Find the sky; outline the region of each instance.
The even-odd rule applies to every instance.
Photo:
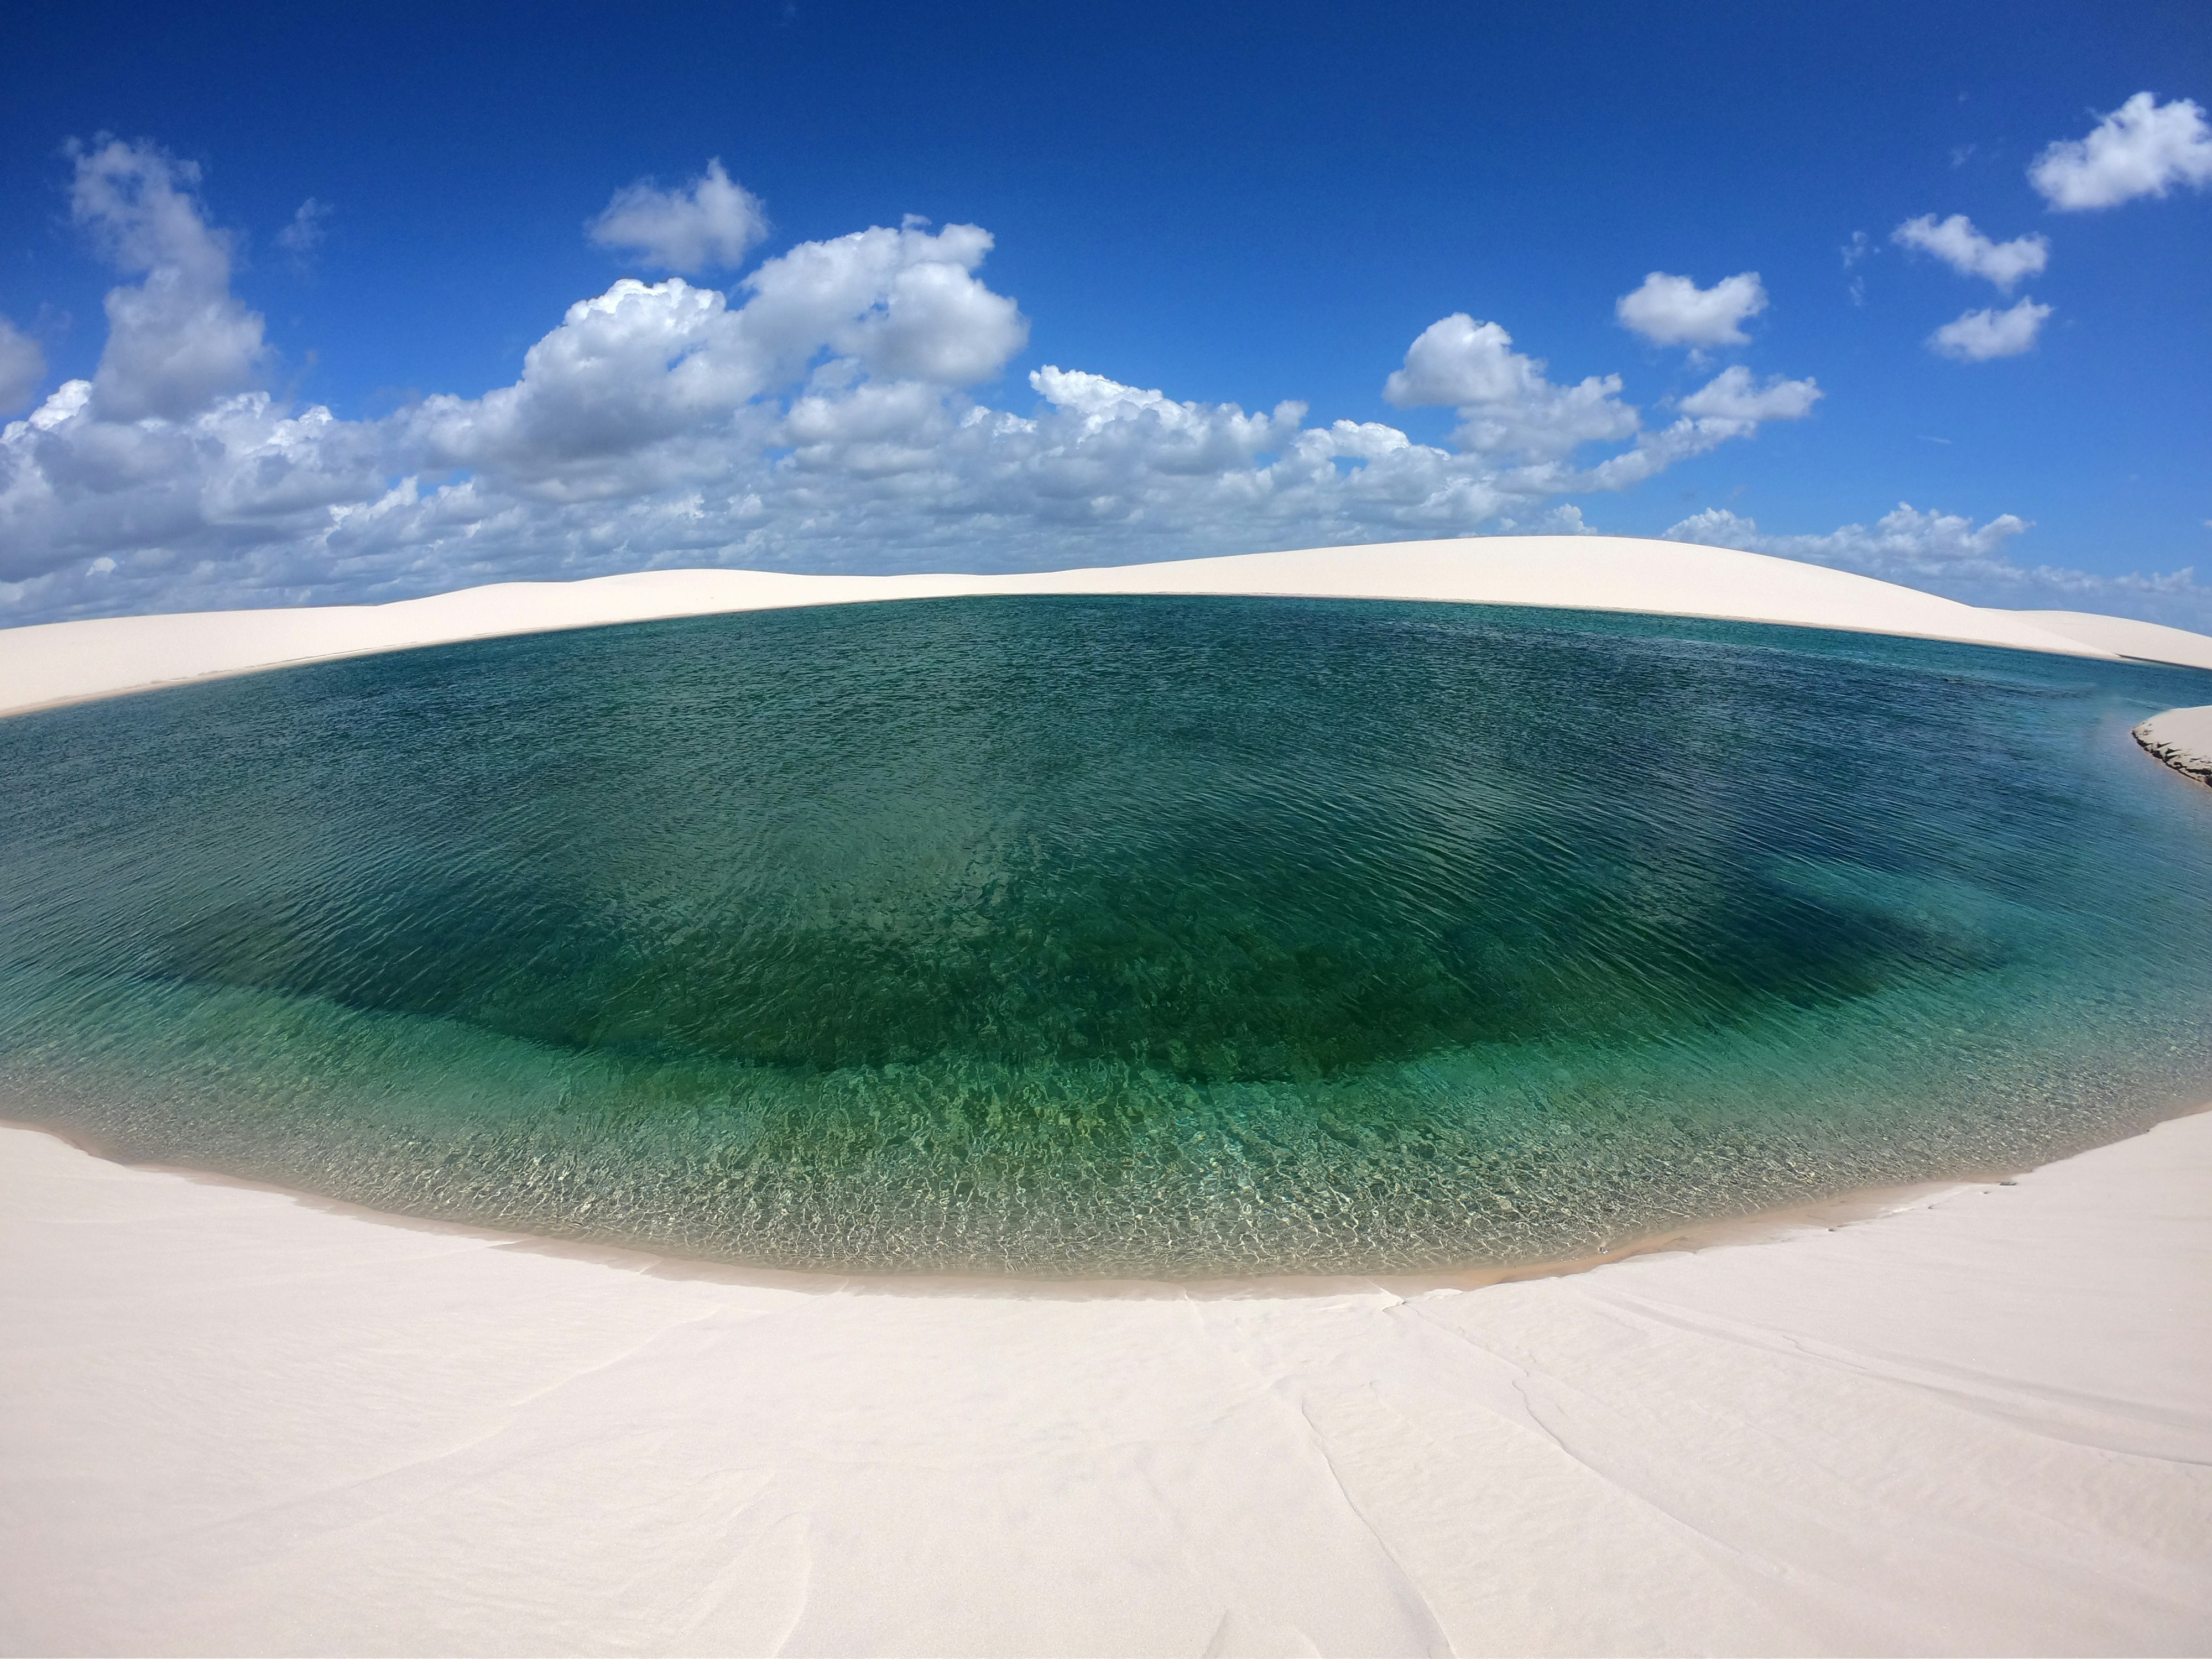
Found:
[[[788,0],[688,6],[105,6],[24,0],[9,11],[0,82],[0,625],[106,613],[395,599],[484,582],[705,564],[861,572],[1051,567],[1426,537],[1579,532],[1672,537],[1810,558],[1989,605],[2106,611],[2212,630],[2212,9],[2179,4],[1205,5],[887,7]]]

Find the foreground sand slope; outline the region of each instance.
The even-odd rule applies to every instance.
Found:
[[[2197,1115],[2001,1185],[1958,1187],[1863,1224],[1482,1290],[1220,1297],[854,1293],[673,1279],[323,1209],[276,1194],[118,1167],[26,1130],[0,1130],[0,1643],[8,1651],[988,1653],[2203,1652],[2212,1641],[2212,1116]]]
[[[2212,665],[2212,638],[2112,618],[2087,618],[2130,631],[2118,646],[2030,614],[1983,609],[1841,570],[1753,553],[1637,538],[1600,537],[1498,537],[1348,547],[1012,575],[806,576],[744,570],[665,570],[568,582],[499,584],[381,605],[294,608],[82,620],[0,631],[0,713],[255,668],[456,641],[628,621],[809,605],[987,593],[1181,593],[1401,599],[1537,605],[1768,622],[2106,657],[2183,648]]]

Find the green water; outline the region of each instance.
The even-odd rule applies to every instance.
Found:
[[[1673,1224],[1882,1183],[2016,1167],[2119,1135],[2212,1093],[2212,796],[2140,755],[2125,730],[2148,711],[2212,699],[2212,675],[1799,630],[1472,607],[1279,600],[1013,599],[911,603],[684,621],[459,646],[270,673],[0,721],[0,1115],[68,1126],[124,1153],[267,1179],[386,1208],[769,1265],[1086,1274],[1375,1271],[1571,1256]]]

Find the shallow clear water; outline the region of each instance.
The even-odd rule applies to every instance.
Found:
[[[1461,606],[1277,600],[1012,599],[910,603],[683,621],[458,646],[272,673],[0,720],[0,1114],[67,1125],[124,1152],[281,1182],[387,1208],[781,1266],[1086,1273],[1371,1271],[1561,1258],[1673,1224],[1882,1183],[2014,1166],[2112,1138],[2212,1094],[2212,796],[2137,753],[2125,731],[2148,711],[2212,698],[2212,675],[1799,630]]]

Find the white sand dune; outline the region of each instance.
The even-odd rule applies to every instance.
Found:
[[[2125,657],[2157,663],[2212,669],[2212,637],[2184,629],[2129,618],[2074,611],[2029,611],[2011,613],[2051,630]]]
[[[279,1194],[104,1163],[33,1131],[0,1130],[0,1652],[368,1653],[2205,1652],[2212,1638],[2212,1115],[2197,1115],[2002,1185],[1961,1185],[1856,1224],[1477,1290],[1356,1286],[1303,1294],[938,1291],[687,1276],[337,1211]],[[1412,544],[1015,577],[817,578],[711,570],[487,587],[400,604],[78,622],[0,632],[0,713],[258,667],[475,637],[717,611],[970,592],[1257,593],[1466,600],[1740,618],[2069,653],[2212,663],[2212,640],[2110,618],[1981,610],[1853,575],[1751,554],[1594,537]]]
[[[1303,1296],[888,1294],[673,1278],[313,1207],[283,1194],[116,1166],[27,1130],[0,1130],[0,1644],[11,1653],[2203,1653],[2212,1642],[2212,1115],[2195,1115],[2001,1185],[1960,1185],[1867,1222],[1474,1291],[1353,1287]]]
[[[806,576],[743,570],[666,570],[569,582],[499,584],[381,605],[287,608],[74,621],[0,631],[0,714],[124,690],[264,667],[463,640],[646,619],[789,606],[968,594],[1091,593],[1243,594],[1441,600],[1681,615],[1872,632],[2091,656],[2135,655],[2212,665],[2212,638],[2115,618],[1986,610],[1843,571],[1753,553],[1621,537],[1517,537],[1391,544],[1011,575]]]

